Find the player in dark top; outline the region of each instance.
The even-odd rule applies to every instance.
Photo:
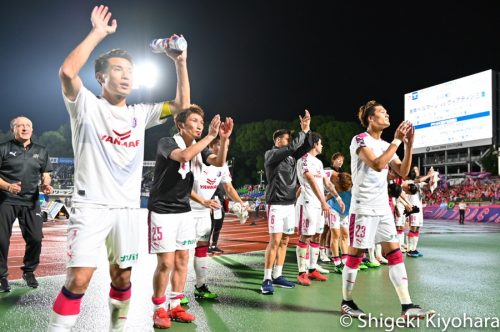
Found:
[[[225,163],[228,149],[228,140],[233,128],[232,118],[227,118],[225,122],[221,123],[220,116],[216,115],[212,120],[207,135],[200,139],[204,125],[203,121],[204,111],[198,106],[192,104],[189,109],[179,114],[175,120],[179,133],[171,137],[162,138],[158,144],[153,186],[151,191],[148,205],[149,213],[148,219],[149,229],[149,252],[157,254],[158,262],[153,278],[153,285],[154,293],[152,299],[155,306],[155,310],[153,318],[155,328],[169,328],[172,320],[187,322],[192,322],[196,318],[187,312],[180,304],[187,275],[187,269],[189,257],[189,249],[194,248],[196,243],[196,231],[189,200],[194,181],[193,172],[197,171],[202,167],[201,163],[221,166]],[[208,144],[217,137],[218,134],[221,138],[221,148],[218,155],[211,154],[207,148]],[[169,297],[168,309],[165,305],[167,300],[165,292],[171,277],[172,287]]]
[[[295,284],[287,280],[282,274],[289,238],[294,232],[296,224],[295,206],[296,198],[297,177],[296,162],[311,146],[308,138],[310,130],[310,113],[305,109],[304,117],[299,115],[301,130],[292,141],[290,130],[277,130],[273,135],[274,146],[265,152],[265,171],[268,184],[266,190],[267,216],[268,220],[269,242],[265,252],[264,275],[261,290],[263,294],[271,295],[274,291],[274,286],[285,288],[293,288]]]
[[[20,116],[15,118],[11,121],[11,130],[15,138],[0,145],[0,286],[0,292],[9,292],[10,288],[7,278],[8,274],[7,260],[13,223],[17,217],[24,238],[26,242],[26,248],[23,263],[23,278],[29,287],[37,288],[38,284],[34,272],[38,265],[41,251],[42,233],[42,222],[39,200],[39,190],[46,194],[52,193],[50,172],[52,168],[47,151],[44,146],[32,142],[31,138],[33,131],[32,123],[28,118]],[[41,184],[39,189],[40,180]]]

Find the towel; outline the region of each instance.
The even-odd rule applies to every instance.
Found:
[[[203,165],[201,154],[197,154],[191,161],[187,162],[180,163],[180,166],[178,172],[183,180],[186,176],[191,170],[195,176],[200,175]],[[178,132],[173,137],[178,146],[183,150],[187,148],[183,138]],[[195,144],[196,142],[194,139],[192,144]]]

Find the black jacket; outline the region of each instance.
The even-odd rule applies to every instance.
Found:
[[[276,205],[288,205],[295,204],[296,198],[297,175],[296,166],[296,161],[306,153],[310,149],[312,145],[309,139],[310,135],[301,131],[292,141],[287,147],[279,148],[275,146],[271,149],[265,152],[265,157],[264,164],[267,181],[266,196],[266,203]]]

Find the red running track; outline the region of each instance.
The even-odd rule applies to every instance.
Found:
[[[267,224],[264,214],[261,212],[260,217],[256,218],[254,213],[251,213],[251,217],[245,224],[241,225],[233,214],[227,214],[224,222],[219,241],[218,247],[224,250],[224,254],[233,254],[263,250],[266,248],[269,238]],[[36,272],[36,276],[49,276],[65,274],[66,233],[67,227],[66,221],[50,221],[45,223],[43,229],[44,235],[40,264]],[[9,280],[15,280],[21,278],[25,243],[20,231],[19,227],[15,224],[11,241],[8,261],[9,271]],[[298,238],[297,234],[291,237],[290,244],[295,243]],[[251,224],[255,222],[255,226]]]

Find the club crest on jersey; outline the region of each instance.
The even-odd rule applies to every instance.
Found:
[[[104,134],[99,136],[102,141],[108,142],[112,144],[130,148],[131,147],[135,147],[139,146],[140,142],[140,140],[127,140],[131,135],[131,130],[122,133],[115,131],[117,130],[112,130],[113,134],[114,135],[110,135]]]
[[[135,117],[133,117],[131,122],[131,126],[132,128],[136,128],[137,124],[137,118]]]

